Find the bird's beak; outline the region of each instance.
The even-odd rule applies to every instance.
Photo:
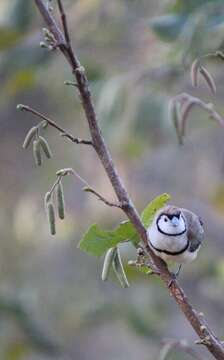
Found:
[[[176,227],[177,227],[179,223],[179,220],[175,215],[171,220],[173,226]]]

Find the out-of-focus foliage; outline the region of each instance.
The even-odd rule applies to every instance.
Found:
[[[224,10],[223,12],[224,6],[223,1],[217,0],[203,0],[193,1],[177,0],[171,6],[167,6],[168,13],[153,19],[151,22],[151,26],[160,39],[166,41],[176,41],[181,49],[183,59],[186,63],[186,58],[190,58],[189,60],[206,52],[222,48],[223,44]]]
[[[125,271],[131,285],[130,289],[120,289],[114,277],[113,282],[101,283],[100,276],[103,259],[96,259],[82,253],[77,247],[82,235],[92,223],[98,223],[102,229],[112,229],[126,219],[119,209],[109,208],[90,194],[83,193],[80,182],[69,178],[63,182],[66,202],[66,219],[58,221],[56,237],[50,237],[44,209],[44,195],[52,186],[58,168],[72,167],[96,189],[111,201],[115,201],[113,191],[95,154],[88,147],[74,145],[48,126],[45,132],[54,156],[39,168],[35,168],[31,151],[23,151],[22,144],[29,128],[38,124],[37,120],[29,114],[16,112],[16,103],[25,103],[48,115],[76,136],[89,140],[89,135],[78,95],[74,87],[64,86],[64,80],[73,80],[68,68],[59,52],[50,52],[40,48],[42,22],[32,0],[0,0],[0,70],[1,86],[0,109],[0,230],[1,234],[0,261],[0,358],[8,360],[90,359],[138,359],[158,360],[162,338],[186,339],[191,347],[196,337],[158,280],[127,265],[127,260],[136,260],[136,255],[125,242],[120,247]],[[190,84],[189,68],[192,59],[198,54],[223,49],[223,1],[119,0],[64,0],[73,44],[89,78],[99,122],[116,164],[133,200],[140,212],[159,194],[166,192],[171,194],[173,203],[191,209],[200,215],[205,223],[206,239],[196,262],[184,267],[179,279],[197,309],[209,315],[209,322],[220,336],[224,336],[220,316],[223,312],[224,247],[223,242],[223,131],[198,109],[192,111],[184,147],[178,149],[174,132],[168,116],[168,103],[171,97],[186,91],[213,103],[220,113],[224,114],[223,62],[213,58],[206,59],[206,66],[214,76],[218,93],[213,99],[203,83],[194,91]],[[190,357],[173,348],[170,358],[183,360]],[[195,348],[205,359],[209,355],[201,348]],[[153,29],[157,21],[163,40]],[[172,37],[172,42],[163,41],[164,35]],[[58,12],[53,10],[59,22]]]
[[[2,87],[5,88],[5,94],[8,96],[12,96],[21,91],[33,86],[35,82],[35,69],[42,64],[45,58],[47,61],[47,55],[37,49],[36,42],[38,35],[33,32],[32,23],[34,12],[34,7],[31,1],[27,2],[26,0],[12,0],[7,7],[3,1],[1,5],[2,17],[0,20],[0,75],[2,79]]]

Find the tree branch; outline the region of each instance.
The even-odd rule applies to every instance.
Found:
[[[64,9],[63,4],[61,0],[57,0],[58,4],[59,11],[61,15],[61,18],[63,29],[66,42],[68,45],[69,47],[71,43],[70,38],[67,22],[66,15],[64,11]]]
[[[82,189],[86,192],[92,193],[93,194],[101,201],[107,205],[111,207],[116,207],[122,209],[123,204],[115,203],[109,201],[104,197],[92,188],[90,187],[85,187]]]
[[[17,107],[19,110],[29,112],[45,121],[51,126],[56,129],[62,134],[60,135],[66,137],[69,139],[73,142],[77,144],[93,145],[92,141],[87,140],[83,140],[79,138],[76,138],[61,127],[55,122],[46,116],[29,106],[21,104],[20,103]]]
[[[79,173],[72,168],[65,168],[57,171],[56,175],[60,177],[59,181],[61,178],[61,177],[69,175],[74,175],[74,177],[81,181],[82,184],[84,184],[83,191],[94,194],[97,198],[107,205],[111,207],[116,207],[122,209],[123,204],[116,203],[108,201],[108,200],[97,191],[90,186],[86,180],[78,174]],[[53,190],[55,186],[55,184],[54,183]]]
[[[71,44],[67,43],[56,23],[53,17],[42,0],[34,0],[37,7],[50,30],[53,34],[58,43],[58,46],[66,58],[71,67],[72,72],[75,76],[83,107],[88,124],[92,139],[93,145],[113,187],[119,202],[126,205],[123,209],[125,213],[136,229],[143,242],[148,255],[153,261],[160,273],[160,277],[163,281],[190,323],[200,338],[204,339],[209,336],[209,341],[205,345],[209,351],[213,354],[216,359],[224,360],[224,349],[221,343],[213,333],[202,321],[188,300],[183,290],[178,284],[176,280],[172,281],[172,274],[168,271],[166,263],[156,256],[150,248],[148,244],[147,233],[135,208],[118,174],[101,132],[95,111],[87,79],[84,68],[80,66],[78,59],[72,49]],[[169,285],[171,280],[172,284],[170,288]]]

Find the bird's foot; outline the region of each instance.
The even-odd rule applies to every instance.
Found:
[[[171,272],[171,278],[169,282],[168,283],[168,288],[171,288],[174,282],[175,280],[176,282],[177,277],[175,273]]]
[[[168,284],[169,289],[172,285],[174,281],[176,281],[179,275],[182,265],[180,263],[179,266],[176,272],[171,272],[171,278]]]

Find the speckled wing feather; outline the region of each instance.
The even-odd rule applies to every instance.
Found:
[[[197,215],[186,209],[181,209],[182,212],[186,219],[187,225],[187,231],[189,242],[190,242],[189,251],[192,252],[196,251],[201,244],[204,238],[204,231],[201,220],[200,219]]]

